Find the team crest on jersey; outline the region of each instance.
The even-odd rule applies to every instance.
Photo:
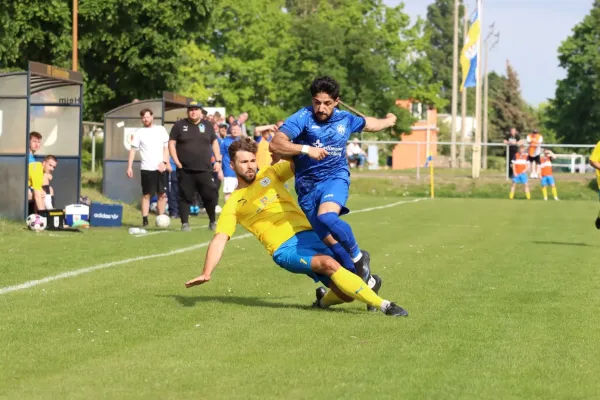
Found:
[[[338,125],[336,129],[337,129],[337,131],[340,135],[344,135],[346,132],[346,127],[343,125]]]
[[[188,131],[188,126],[186,125],[183,126],[183,131],[186,132]]]
[[[271,182],[271,180],[267,177],[263,178],[260,182],[261,186],[265,187],[269,185]]]
[[[323,146],[323,145],[320,141],[320,139],[317,139],[317,141],[313,143],[312,144],[313,147],[322,148]]]
[[[199,124],[199,129],[201,133],[204,133],[205,132],[205,128],[204,124]]]

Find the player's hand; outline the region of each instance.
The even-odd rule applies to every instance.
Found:
[[[390,127],[394,126],[396,123],[397,119],[396,115],[392,113],[388,113],[386,116],[386,118],[389,122],[390,123]]]
[[[186,288],[189,288],[195,286],[201,285],[211,280],[211,276],[203,274],[185,283]]]
[[[221,171],[221,162],[215,162],[213,166],[213,167],[214,172],[218,172],[217,173]]]
[[[131,167],[130,166],[127,170],[127,175],[129,178],[133,178],[133,172]]]
[[[172,167],[170,162],[166,164],[166,169],[170,174],[172,171]]]
[[[313,147],[309,147],[309,151],[308,153],[309,157],[315,160],[319,161],[324,159],[328,154],[327,150],[323,148]]]
[[[166,165],[162,162],[161,161],[158,165],[158,171],[162,173],[163,172],[166,170]]]
[[[177,162],[175,163],[177,168],[180,169],[182,169],[183,168],[181,163],[179,162]]]
[[[271,152],[271,156],[272,160],[270,165],[274,165],[280,161],[281,161],[282,157],[280,154],[272,153]]]
[[[218,178],[221,182],[224,181],[224,175],[222,170],[218,172]]]

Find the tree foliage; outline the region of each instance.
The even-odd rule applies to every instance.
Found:
[[[566,77],[558,82],[555,97],[551,102],[549,116],[548,126],[556,131],[559,138],[565,143],[596,143],[599,137],[600,127],[600,109],[598,105],[600,101],[600,53],[597,48],[600,41],[600,1],[596,0],[590,13],[577,25],[573,29],[572,34],[561,45],[559,49],[559,58],[560,66],[566,70]]]
[[[440,91],[440,97],[446,101],[440,112],[451,112],[452,86],[452,61],[454,44],[454,0],[436,0],[427,7],[427,16],[425,24],[425,33],[428,46],[425,52],[428,60],[432,66],[432,82],[438,82],[441,84]],[[460,38],[464,37],[462,19],[464,15],[464,8],[460,0],[459,12],[459,43],[463,43]],[[462,46],[459,45],[459,51]]]
[[[490,123],[493,127],[492,133],[492,137],[498,139],[513,127],[522,132],[537,128],[537,122],[535,117],[528,107],[527,103],[522,99],[519,79],[516,72],[512,67],[508,61],[507,66],[506,76],[499,79],[494,76],[490,81],[490,104],[493,112],[490,113]]]
[[[225,106],[234,113],[248,110],[255,123],[272,122],[309,103],[308,87],[315,76],[327,74],[341,82],[341,99],[364,113],[382,116],[396,108],[395,100],[399,98],[416,98],[428,104],[438,104],[444,100],[438,96],[439,83],[431,83],[431,64],[426,62],[422,21],[412,24],[402,8],[385,6],[382,1],[350,0],[295,0],[279,1],[251,0],[241,3],[231,0],[224,0],[213,12],[207,34],[201,35],[188,45],[191,51],[184,53],[180,69],[180,90],[200,97],[208,102]],[[204,38],[214,32],[209,41]]]

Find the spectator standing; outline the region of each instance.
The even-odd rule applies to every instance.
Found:
[[[215,209],[217,201],[213,171],[218,173],[221,169],[222,160],[218,141],[214,130],[211,124],[201,119],[202,105],[196,101],[191,101],[188,105],[187,113],[188,118],[177,121],[173,126],[170,134],[169,145],[169,150],[177,168],[179,188],[179,209],[182,225],[182,231],[190,231],[189,222],[190,205],[193,201],[196,191],[200,196],[209,218],[209,229],[214,231],[216,227]],[[213,164],[211,160],[214,153],[215,159]]]
[[[541,146],[543,142],[543,137],[538,131],[534,129],[531,134],[527,135],[527,141],[529,145],[528,152],[528,160],[530,164],[531,171],[530,178],[538,178],[537,168],[540,164]]]
[[[140,111],[143,127],[137,130],[132,142],[128,160],[127,175],[129,178],[133,178],[133,171],[132,167],[136,152],[139,150],[141,159],[141,176],[142,196],[141,205],[143,226],[148,226],[148,216],[150,209],[150,199],[155,193],[158,197],[157,205],[158,211],[158,215],[164,215],[167,198],[167,193],[168,179],[166,171],[171,171],[168,149],[169,136],[165,128],[160,125],[154,125],[153,120],[153,113],[151,109],[146,108]]]
[[[258,170],[264,169],[270,165],[272,161],[272,157],[271,153],[269,149],[269,145],[275,133],[278,129],[276,125],[266,125],[254,128],[254,136],[255,140],[258,144],[256,156]]]
[[[509,159],[507,166],[509,178],[512,178],[514,174],[512,166],[512,161],[514,160],[519,148],[518,147],[521,142],[521,138],[519,134],[515,128],[511,128],[509,132],[505,135],[504,144],[508,145]]]
[[[222,141],[220,150],[222,155],[223,163],[223,186],[224,200],[226,202],[237,187],[237,175],[230,165],[230,160],[228,152],[229,146],[240,139],[241,135],[241,127],[235,123],[231,128],[231,135],[227,137]]]

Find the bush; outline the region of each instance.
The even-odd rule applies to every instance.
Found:
[[[92,139],[88,137],[84,137],[82,145],[82,157],[81,155],[82,169],[83,171],[87,171],[91,170],[92,160]],[[96,169],[100,168],[102,164],[104,147],[103,144],[103,139],[97,137],[95,143],[96,150],[95,155]]]
[[[506,169],[506,159],[505,157],[493,156],[489,156],[488,159],[488,169],[492,170],[505,171]]]

